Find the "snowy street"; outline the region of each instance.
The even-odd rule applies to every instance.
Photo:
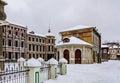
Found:
[[[44,83],[120,83],[120,61],[117,61],[111,60],[107,62],[103,62],[102,64],[69,64],[68,67],[67,65],[68,69],[67,75],[61,76],[60,74],[56,80],[48,80]]]

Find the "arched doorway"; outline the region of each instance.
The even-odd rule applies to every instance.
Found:
[[[69,52],[66,48],[66,50],[64,50],[64,58],[67,59],[69,65]]]
[[[75,52],[75,64],[81,64],[81,52],[78,48]]]

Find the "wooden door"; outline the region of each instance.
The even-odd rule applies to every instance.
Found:
[[[69,51],[68,50],[64,50],[64,57],[68,62],[69,65]]]
[[[81,52],[78,48],[75,52],[75,64],[81,64]]]

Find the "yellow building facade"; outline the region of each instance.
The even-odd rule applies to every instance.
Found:
[[[94,62],[100,62],[100,56],[101,42],[101,36],[99,32],[97,31],[96,27],[92,26],[89,26],[80,25],[73,27],[62,31],[58,33],[61,35],[61,39],[62,41],[66,38],[73,36],[82,40],[94,46],[93,47],[93,49],[92,47],[93,51],[93,58]]]

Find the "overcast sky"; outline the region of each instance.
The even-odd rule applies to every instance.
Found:
[[[99,32],[102,33],[102,41],[110,40],[111,41],[115,41],[119,40],[120,41],[120,0],[4,0],[9,4],[5,7],[5,11],[7,15],[7,21],[17,24],[25,26],[28,26],[28,30],[30,31],[33,30],[37,33],[43,34],[43,35],[47,33],[49,26],[50,23],[52,33],[57,37],[57,41],[60,40],[58,32],[60,31],[74,26],[79,25],[95,26],[97,27]]]

